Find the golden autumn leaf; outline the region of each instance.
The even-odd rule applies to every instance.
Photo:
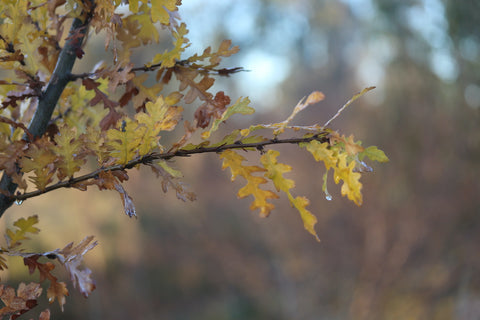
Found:
[[[207,65],[204,61],[204,68],[209,69],[216,66],[220,63],[222,57],[228,57],[238,52],[240,47],[236,46],[231,47],[232,43],[231,40],[223,40],[220,44],[218,50],[213,52],[211,47],[206,48],[201,55],[195,54],[187,59],[191,63],[199,63],[202,61],[208,60],[209,63]]]
[[[311,141],[311,142],[300,145],[304,147],[312,154],[316,161],[321,161],[324,163],[328,173],[329,169],[333,169],[334,181],[338,184],[340,180],[344,181],[341,190],[342,195],[346,196],[360,206],[363,202],[361,191],[362,185],[359,180],[361,175],[356,169],[356,163],[355,158],[349,157],[349,153],[346,150],[345,144],[331,146],[327,143],[321,143],[317,141]],[[331,196],[328,192],[326,185],[326,175],[324,175],[324,180],[323,189],[326,195],[327,199],[331,199]],[[351,145],[349,151],[353,150],[355,149]],[[354,138],[350,137],[348,141],[352,140]]]
[[[220,157],[223,161],[222,169],[230,168],[232,175],[231,181],[234,181],[237,176],[242,176],[247,181],[247,185],[240,189],[237,195],[240,199],[251,195],[255,198],[250,207],[251,210],[259,209],[261,217],[266,217],[274,207],[274,205],[268,202],[269,199],[274,199],[278,198],[278,195],[268,190],[263,190],[259,186],[268,182],[265,178],[253,175],[255,172],[265,172],[266,170],[257,166],[245,166],[241,163],[246,159],[244,157],[232,150],[226,150],[220,154]]]
[[[330,147],[329,143],[325,142],[321,143],[315,140],[308,143],[301,145],[306,147],[307,151],[311,153],[316,161],[322,161],[324,164],[327,170],[333,167],[335,167],[338,161],[337,152]]]
[[[156,64],[161,63],[160,68],[170,68],[174,66],[177,60],[181,60],[181,55],[190,45],[189,40],[185,36],[187,35],[188,31],[185,24],[183,22],[176,30],[172,32],[172,34],[175,40],[174,43],[174,48],[170,50],[166,50],[160,54],[156,54],[151,62],[147,66]]]
[[[18,33],[18,38],[20,42],[19,47],[23,53],[25,57],[26,63],[25,70],[34,75],[39,70],[50,72],[44,66],[41,62],[40,54],[38,49],[43,43],[43,39],[42,35],[33,24],[29,23],[24,23],[20,29]]]
[[[105,144],[112,149],[110,152],[111,156],[117,159],[117,163],[124,164],[138,156],[138,151],[139,147],[143,142],[143,136],[147,129],[145,126],[138,126],[138,123],[127,118],[127,119],[119,121],[116,128],[110,129],[107,131]]]
[[[283,174],[291,171],[292,167],[286,164],[278,163],[277,158],[280,153],[275,150],[269,150],[261,157],[260,161],[267,171],[264,175],[271,180],[278,191],[282,191],[288,194],[290,189],[295,187],[295,183],[293,180],[289,179],[283,177]]]
[[[347,155],[342,153],[339,157],[338,165],[334,169],[334,181],[338,184],[343,179],[343,184],[341,190],[342,195],[346,195],[349,199],[353,201],[359,206],[363,203],[363,198],[361,193],[362,185],[359,181],[361,175],[359,172],[355,172],[355,161],[351,161],[350,163],[347,163]]]
[[[169,25],[170,23],[170,18],[169,11],[175,11],[177,8],[177,0],[157,0],[151,2],[151,13],[152,21],[155,22],[159,21],[161,24],[165,25]]]
[[[24,173],[27,173],[33,171],[34,175],[29,178],[36,186],[39,190],[44,190],[47,185],[51,182],[57,168],[54,165],[54,161],[58,158],[51,149],[52,143],[45,137],[34,142],[36,143],[30,143],[24,156],[19,161],[21,169]]]
[[[149,13],[149,6],[143,2],[137,13],[128,16],[123,19],[124,21],[129,22],[133,24],[137,24],[137,31],[136,35],[141,41],[144,45],[153,43],[154,42],[158,43],[159,39],[159,33],[156,27],[153,22]]]
[[[78,172],[85,161],[84,156],[86,155],[82,152],[83,142],[79,138],[76,128],[70,128],[66,126],[62,126],[55,137],[55,141],[56,145],[52,148],[59,158],[57,162],[58,174],[58,178],[61,180],[67,177],[73,177],[74,173]]]
[[[290,202],[290,204],[298,210],[301,216],[305,229],[313,235],[319,242],[319,238],[313,226],[317,223],[317,218],[309,211],[306,208],[310,203],[308,199],[304,197],[294,197],[289,190],[295,187],[295,183],[293,180],[283,177],[283,174],[291,171],[291,166],[277,162],[277,158],[280,153],[275,150],[268,150],[261,158],[261,162],[267,171],[264,176],[268,178],[274,183],[277,191],[282,191],[286,193]]]
[[[299,196],[292,200],[289,196],[290,203],[298,210],[300,214],[304,224],[304,228],[311,234],[315,237],[317,241],[321,241],[317,234],[314,228],[314,227],[317,222],[317,218],[307,209],[306,208],[310,203],[310,201],[305,197],[301,197]]]

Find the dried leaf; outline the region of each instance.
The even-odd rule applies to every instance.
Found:
[[[64,282],[58,282],[57,278],[50,272],[56,267],[52,262],[42,263],[38,262],[38,259],[43,255],[37,254],[24,257],[24,264],[28,266],[30,273],[32,273],[37,269],[40,274],[40,282],[42,282],[46,279],[50,280],[50,285],[47,291],[47,297],[50,304],[57,300],[63,312],[63,307],[66,302],[66,297],[69,293]]]
[[[239,98],[233,105],[227,108],[219,118],[215,119],[209,131],[202,133],[202,139],[208,139],[213,132],[217,130],[220,124],[225,121],[234,114],[244,114],[242,115],[253,114],[256,110],[249,106],[250,102],[249,98]]]
[[[0,298],[5,306],[0,309],[0,317],[9,316],[10,319],[15,319],[26,312],[30,310],[37,305],[37,298],[42,294],[42,289],[38,283],[31,283],[27,285],[24,283],[20,283],[17,290],[17,294],[15,294],[15,289],[9,286],[0,285]]]
[[[65,267],[68,272],[75,287],[78,285],[80,291],[86,298],[95,288],[95,284],[91,277],[91,270],[87,268],[80,270],[79,268],[82,264],[84,255],[98,244],[96,240],[92,242],[94,236],[87,236],[77,246],[73,247],[73,243],[68,244],[65,248],[59,251],[57,255],[60,261]]]
[[[171,187],[175,190],[177,198],[185,202],[188,200],[193,201],[197,199],[195,193],[188,191],[182,182],[176,181],[183,176],[182,175],[181,172],[172,168],[167,165],[165,161],[160,161],[157,163],[148,163],[152,170],[157,176],[162,178],[162,190],[166,193]]]

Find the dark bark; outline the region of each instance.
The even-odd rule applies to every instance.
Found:
[[[34,138],[42,136],[46,131],[48,125],[58,100],[69,80],[73,66],[82,43],[87,31],[87,23],[76,17],[73,22],[70,30],[69,37],[60,53],[58,60],[53,73],[47,86],[39,98],[37,109],[29,126],[28,130]],[[11,177],[4,173],[0,182],[0,188],[13,196],[7,196],[6,194],[0,194],[0,217],[11,206],[15,199],[13,197],[17,185],[13,182]],[[28,141],[28,136],[24,138]]]

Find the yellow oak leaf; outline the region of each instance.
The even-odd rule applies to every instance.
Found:
[[[204,68],[212,68],[218,65],[221,61],[221,57],[228,57],[238,52],[240,47],[236,46],[231,47],[233,41],[229,40],[223,40],[220,44],[217,51],[213,52],[211,47],[206,48],[201,55],[196,54],[188,58],[188,61],[192,63],[194,62],[203,61],[207,59],[209,60],[209,65],[204,66]]]
[[[268,150],[261,158],[261,162],[267,171],[264,175],[271,180],[278,191],[282,191],[288,193],[291,188],[295,187],[295,183],[293,180],[284,178],[283,174],[291,171],[292,167],[288,165],[277,162],[277,158],[280,153],[275,150]]]
[[[268,216],[270,212],[274,208],[273,204],[266,202],[270,199],[275,199],[279,196],[271,191],[260,189],[260,185],[268,182],[265,178],[252,175],[257,172],[265,172],[265,169],[257,166],[247,166],[241,165],[245,158],[232,150],[226,150],[220,154],[220,157],[223,161],[222,169],[230,168],[232,175],[231,181],[234,181],[237,176],[241,176],[247,181],[247,185],[240,189],[237,195],[239,198],[243,198],[251,194],[255,198],[250,207],[251,210],[259,209],[262,217]]]
[[[158,20],[161,24],[165,25],[169,25],[170,23],[170,16],[168,11],[175,11],[177,8],[176,3],[177,5],[177,0],[157,0],[151,2],[151,15],[153,22],[157,22]]]
[[[362,185],[359,180],[361,176],[360,172],[356,172],[356,162],[354,158],[350,157],[347,151],[342,148],[343,142],[333,146],[327,143],[321,143],[317,141],[313,141],[303,144],[300,145],[306,148],[314,157],[316,161],[320,161],[324,162],[327,172],[323,177],[324,181],[322,188],[326,195],[327,199],[331,199],[331,195],[328,193],[326,180],[327,180],[326,174],[331,167],[334,172],[334,181],[338,184],[342,179],[344,183],[341,188],[341,192],[343,196],[346,196],[360,206],[363,202],[361,191]],[[354,139],[350,137],[349,139]]]
[[[53,151],[59,156],[59,160],[57,161],[58,177],[61,180],[67,177],[72,177],[74,173],[79,171],[81,167],[85,162],[84,155],[82,151],[83,141],[78,138],[76,127],[71,128],[63,125],[55,136],[56,145],[53,147]]]
[[[111,148],[110,155],[118,160],[115,163],[124,164],[138,156],[138,148],[143,142],[143,138],[144,134],[147,129],[145,126],[138,126],[138,123],[127,118],[124,120],[120,120],[116,128],[107,130],[105,145]]]
[[[181,60],[181,53],[185,51],[186,48],[190,46],[189,40],[185,36],[188,32],[186,26],[183,22],[176,30],[172,32],[172,34],[175,40],[174,43],[174,48],[171,50],[165,50],[163,53],[155,55],[150,65],[155,64],[161,63],[161,68],[169,68],[174,66],[177,60]]]
[[[4,19],[0,25],[0,30],[3,37],[11,42],[17,42],[17,34],[20,30],[22,26],[25,22],[28,12],[28,1],[10,1],[10,3],[2,3],[2,8],[0,10]]]
[[[278,195],[269,190],[260,189],[260,184],[265,184],[267,181],[262,177],[258,177],[249,174],[258,171],[264,171],[262,170],[249,170],[248,174],[242,176],[247,179],[247,184],[239,190],[238,195],[239,198],[243,198],[252,195],[254,199],[250,206],[250,210],[254,211],[259,208],[261,217],[267,217],[272,209],[273,210],[275,206],[272,204],[267,202],[268,199],[274,199],[278,198]]]
[[[306,208],[310,203],[310,201],[305,197],[301,197],[299,196],[294,199],[289,198],[290,201],[293,206],[299,211],[304,224],[304,228],[311,234],[315,237],[317,241],[321,241],[320,240],[314,228],[314,226],[317,222],[317,218],[307,209]]]
[[[53,143],[48,140],[49,139],[45,137],[35,141],[35,143],[30,143],[28,149],[25,153],[25,156],[22,157],[19,162],[22,172],[27,173],[33,170],[34,176],[29,177],[29,178],[39,190],[44,190],[48,183],[50,183],[56,170],[53,162],[58,158],[52,151]]]
[[[174,106],[171,106],[164,101],[163,96],[159,96],[155,102],[147,102],[145,108],[147,112],[146,113],[142,112],[138,113],[135,117],[139,126],[145,127],[144,132],[143,141],[139,148],[139,155],[143,156],[149,153],[159,146],[158,141],[160,137],[158,134],[162,131],[170,131],[174,129],[181,117],[183,108]]]
[[[346,195],[349,199],[355,202],[359,206],[363,203],[363,198],[361,193],[362,185],[359,180],[362,175],[358,172],[354,172],[355,166],[355,161],[351,161],[347,164],[347,153],[343,153],[339,155],[338,166],[334,170],[334,181],[338,184],[343,179],[343,184],[341,188],[341,193],[344,197]]]
[[[324,162],[324,164],[327,170],[331,168],[336,166],[338,160],[336,156],[336,153],[330,146],[328,142],[321,143],[318,141],[314,140],[310,142],[305,144],[301,144],[301,146],[305,146],[306,148],[312,155],[317,162],[320,161]]]
[[[29,23],[24,23],[20,29],[18,33],[18,39],[20,43],[18,47],[20,48],[25,58],[26,64],[25,68],[29,73],[34,74],[41,69],[48,74],[50,71],[39,62],[42,61],[40,53],[39,54],[38,49],[43,43],[43,35],[33,24]]]
[[[139,27],[137,37],[141,40],[144,45],[151,44],[154,40],[157,44],[159,40],[159,33],[151,18],[148,5],[142,4],[139,11],[144,13],[139,13],[128,16],[124,19],[132,23],[138,23]]]
[[[273,181],[277,191],[282,191],[286,193],[290,202],[290,204],[298,210],[301,216],[305,229],[313,235],[319,242],[319,238],[313,226],[317,223],[317,218],[312,213],[305,208],[309,204],[309,200],[304,197],[298,197],[294,198],[290,191],[291,188],[295,187],[295,183],[293,180],[284,178],[283,174],[291,171],[291,166],[280,163],[276,159],[280,153],[275,150],[269,150],[261,157],[260,161],[267,171],[264,176]]]

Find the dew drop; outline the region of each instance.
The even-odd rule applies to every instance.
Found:
[[[328,194],[324,197],[326,197],[326,200],[330,201],[334,198],[329,194]]]
[[[20,200],[19,199],[15,200],[15,202],[16,205],[21,205],[22,204],[24,200]]]

